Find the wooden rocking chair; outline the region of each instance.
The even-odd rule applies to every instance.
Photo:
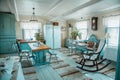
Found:
[[[96,51],[91,52],[87,51],[87,53],[83,52],[82,54],[82,58],[80,62],[78,63],[82,65],[80,66],[78,66],[76,67],[86,71],[93,72],[101,70],[106,67],[112,62],[108,60],[107,62],[103,67],[99,68],[99,65],[103,62],[107,60],[105,59],[100,60],[99,58],[100,54],[102,51],[105,45],[105,39],[101,39],[98,47]],[[88,65],[87,63],[86,65],[86,61],[92,61],[93,63]],[[95,67],[97,68],[90,70],[92,69],[87,69],[90,68],[91,67]],[[88,67],[88,68],[84,68],[87,67]]]

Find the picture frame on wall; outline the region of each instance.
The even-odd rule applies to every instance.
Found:
[[[97,30],[97,27],[98,17],[92,17],[92,21],[91,19],[92,24],[91,29],[93,30]]]

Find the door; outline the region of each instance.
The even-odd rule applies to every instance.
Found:
[[[53,26],[54,28],[54,47],[55,49],[60,48],[61,48],[61,30],[60,26]]]

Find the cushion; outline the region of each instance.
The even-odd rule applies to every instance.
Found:
[[[94,44],[94,42],[88,42],[87,44],[89,45],[87,47],[93,48]]]

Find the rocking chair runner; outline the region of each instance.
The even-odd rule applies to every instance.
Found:
[[[98,47],[96,51],[94,51],[91,53],[90,51],[90,54],[88,50],[87,53],[82,53],[82,58],[80,62],[78,63],[81,64],[81,67],[79,66],[76,67],[86,71],[93,72],[101,70],[106,67],[112,62],[110,61],[108,61],[108,63],[102,67],[100,68],[99,69],[99,64],[100,64],[107,59],[104,59],[98,62],[100,54],[103,49],[105,45],[105,39],[101,39]],[[95,65],[96,69],[94,70],[85,69],[84,66],[89,67],[94,67]],[[86,62],[86,61],[91,61],[94,63],[89,65],[85,64]]]

